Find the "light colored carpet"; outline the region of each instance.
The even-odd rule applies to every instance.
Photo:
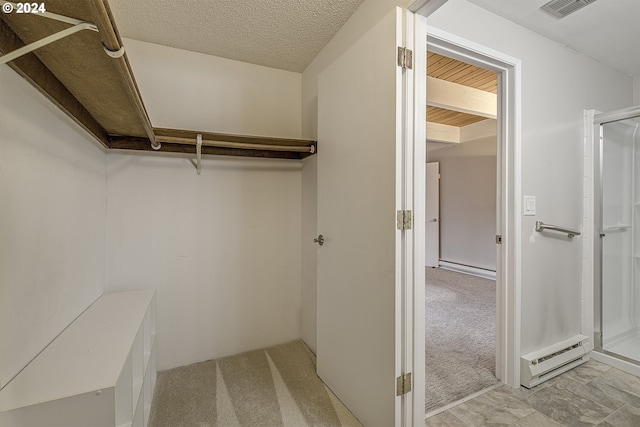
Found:
[[[495,281],[437,268],[426,268],[425,334],[426,382],[425,390],[426,400],[425,409],[427,413],[498,383],[495,374],[495,321],[496,299]]]
[[[149,427],[250,427],[254,426],[267,427],[275,426],[290,427],[320,426],[329,427],[362,427],[358,421],[316,375],[314,356],[302,341],[298,340],[282,345],[159,372],[150,416]]]

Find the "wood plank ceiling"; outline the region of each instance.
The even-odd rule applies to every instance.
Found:
[[[427,51],[427,75],[439,79],[485,91],[493,94],[497,94],[497,73],[472,65],[433,52]],[[431,106],[427,106],[427,121],[429,122],[459,127],[464,126],[487,119],[484,117]]]

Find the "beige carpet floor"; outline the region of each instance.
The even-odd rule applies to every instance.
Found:
[[[274,426],[291,427],[321,426],[326,427],[361,427],[360,423],[316,375],[314,355],[301,340],[264,349],[159,372],[150,415],[149,427],[270,427]]]
[[[425,409],[427,413],[499,383],[495,376],[495,364],[496,280],[490,280],[437,268],[426,268],[425,333],[425,361],[426,365],[425,392],[426,396]]]

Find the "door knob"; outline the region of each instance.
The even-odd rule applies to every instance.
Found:
[[[313,239],[314,242],[319,244],[321,247],[324,243],[324,238],[322,234],[321,233],[318,237]]]
[[[438,222],[438,219],[436,218],[434,218],[429,221],[430,222]]]

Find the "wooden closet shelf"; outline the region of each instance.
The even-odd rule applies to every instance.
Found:
[[[104,51],[118,52],[123,45],[107,0],[87,0],[81,1],[47,0],[46,11],[95,25],[99,31],[82,31],[60,41],[40,47],[32,52],[9,61],[9,65],[97,140],[107,149],[194,153],[197,134],[203,134],[201,154],[292,159],[302,159],[316,152],[316,141],[308,140],[234,135],[171,129],[153,128],[150,121],[126,54],[111,56]],[[0,14],[0,57],[69,27],[70,23],[31,14],[15,14]],[[161,144],[159,151],[152,148],[152,143],[157,144]]]
[[[202,134],[202,154],[290,159],[302,159],[317,152],[317,142],[313,140],[252,136],[159,128],[154,128],[156,140],[162,147],[158,150],[154,150],[148,139],[142,138],[119,136],[111,136],[110,148],[122,150],[154,151],[180,153],[194,153],[198,134]]]

